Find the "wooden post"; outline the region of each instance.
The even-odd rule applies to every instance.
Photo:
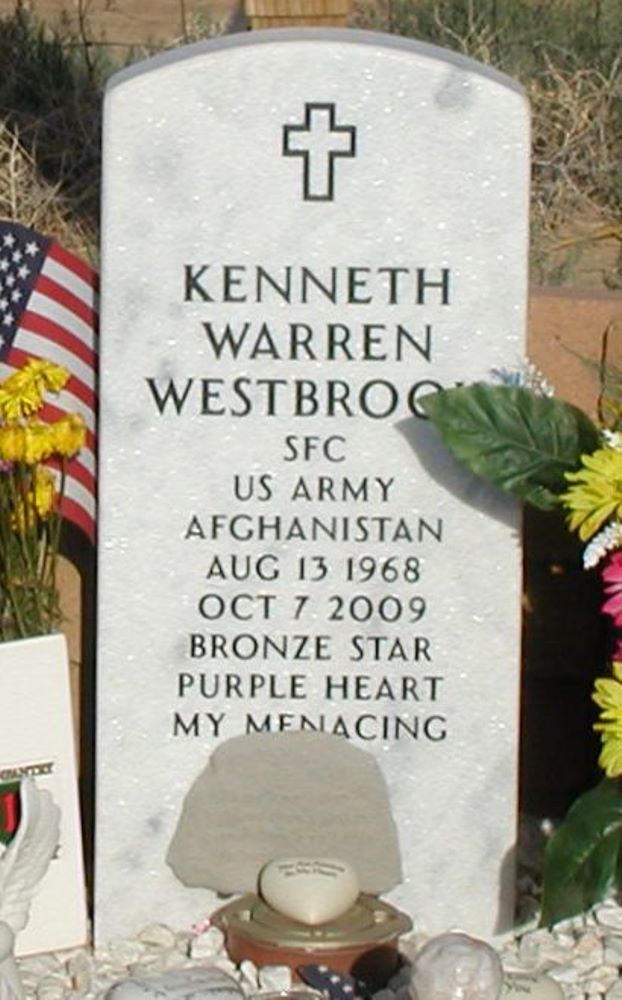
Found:
[[[245,12],[250,30],[257,30],[278,27],[321,26],[345,27],[352,8],[352,0],[245,0]]]

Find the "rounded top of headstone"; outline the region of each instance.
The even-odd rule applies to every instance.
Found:
[[[284,733],[259,733],[236,737],[219,745],[187,794],[166,860],[183,884],[209,888],[221,893],[255,892],[261,868],[273,859],[286,856],[340,857],[356,870],[362,891],[376,894],[393,888],[402,878],[397,834],[384,779],[374,758],[343,738],[320,733],[297,731]]]
[[[157,54],[116,72],[107,81],[106,92],[129,80],[162,68],[197,58],[246,49],[250,52],[277,47],[285,54],[288,48],[300,56],[300,47],[307,45],[317,52],[320,46],[348,48],[365,47],[447,64],[459,73],[475,74],[515,91],[522,96],[526,106],[528,101],[526,93],[520,82],[492,66],[456,51],[430,43],[376,31],[318,26],[278,28],[245,33],[238,32],[211,39],[205,39]]]

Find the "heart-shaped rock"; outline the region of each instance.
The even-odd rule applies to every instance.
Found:
[[[268,863],[262,870],[259,877],[259,891],[265,901],[276,911],[297,921],[312,926],[334,920],[346,912],[356,900],[359,892],[358,876],[350,864],[339,859],[330,858],[290,857],[276,859]]]

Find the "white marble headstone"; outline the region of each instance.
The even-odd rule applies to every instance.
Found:
[[[458,926],[474,934],[488,934],[510,922],[516,786],[520,568],[516,511],[455,469],[419,412],[418,399],[434,388],[489,377],[490,369],[516,365],[524,351],[529,117],[524,95],[510,79],[450,52],[382,35],[316,29],[237,36],[172,52],[116,75],[107,93],[104,138],[97,875],[97,938],[133,932],[155,918],[184,926],[211,911],[217,901],[208,891],[182,887],[164,861],[185,793],[220,741],[245,732],[318,729],[348,738],[377,755],[387,782],[400,837],[405,879],[389,898],[432,932]]]

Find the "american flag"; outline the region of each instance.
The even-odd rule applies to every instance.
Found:
[[[89,266],[55,242],[30,229],[16,223],[0,220],[0,379],[5,379],[32,357],[49,360],[62,365],[71,373],[63,392],[51,397],[39,414],[44,421],[55,421],[67,413],[79,413],[84,419],[87,430],[86,443],[76,458],[69,461],[66,468],[65,494],[61,511],[64,517],[78,526],[93,542],[95,538],[95,507],[96,491],[95,470],[97,294],[97,275]]]

